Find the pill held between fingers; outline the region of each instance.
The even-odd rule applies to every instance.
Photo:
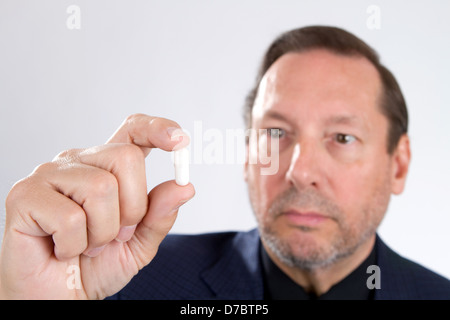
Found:
[[[174,151],[174,155],[175,177],[175,181],[177,185],[183,186],[187,185],[189,182],[189,151],[187,147]]]

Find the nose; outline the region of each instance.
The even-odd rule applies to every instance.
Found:
[[[322,179],[321,170],[322,166],[319,157],[319,151],[317,146],[310,142],[303,142],[301,145],[299,141],[294,147],[290,161],[290,165],[285,178],[299,190],[309,187],[319,188],[321,179]]]

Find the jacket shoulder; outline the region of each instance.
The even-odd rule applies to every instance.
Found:
[[[424,300],[450,300],[450,280],[440,275],[417,263],[399,255],[391,249],[383,242],[378,237],[377,242],[377,253],[378,261],[381,272],[381,288],[377,296],[380,299],[401,299]]]
[[[213,266],[225,256],[239,254],[239,250],[245,250],[246,243],[253,237],[255,232],[224,232],[193,235],[170,234],[162,242],[154,259],[135,276],[119,293],[112,297],[116,299],[215,299],[215,294],[203,277],[202,274]],[[240,246],[236,247],[236,241],[241,242]]]

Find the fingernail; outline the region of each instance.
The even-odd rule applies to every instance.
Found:
[[[130,226],[122,226],[119,231],[118,236],[117,234],[116,240],[120,242],[126,242],[131,239],[131,238],[133,235],[137,225],[134,225]]]
[[[95,257],[99,255],[103,250],[106,246],[107,245],[103,245],[103,246],[95,248],[92,249],[87,252],[86,255],[90,257]]]
[[[168,129],[167,127],[167,132],[172,142],[173,141],[182,141],[184,135],[185,135],[182,129],[181,128],[173,127],[169,127]]]
[[[179,202],[178,202],[177,206],[172,209],[172,213],[173,212],[177,210],[184,204],[190,200],[191,198],[190,199],[182,200]]]

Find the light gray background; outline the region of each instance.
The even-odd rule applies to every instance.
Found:
[[[186,0],[174,1],[67,1],[63,0],[41,1],[0,0],[0,201],[4,203],[8,191],[16,181],[28,175],[38,164],[49,161],[62,150],[103,144],[129,114],[139,112],[173,119],[192,132],[195,121],[202,121],[203,129],[242,128],[241,109],[244,97],[253,82],[257,66],[266,47],[278,34],[292,28],[313,24],[335,25],[353,32],[378,50],[384,62],[395,74],[405,94],[409,108],[413,158],[406,190],[403,195],[393,198],[388,213],[379,230],[380,235],[390,246],[404,255],[450,278],[450,212],[448,204],[450,172],[449,168],[450,74],[450,1],[281,1],[243,0],[237,1]],[[197,196],[182,208],[172,232],[194,233],[222,230],[245,230],[256,226],[248,201],[241,165],[198,165],[191,166],[191,179],[197,190]],[[147,161],[149,188],[174,176],[170,155],[156,150]],[[76,3],[81,9],[81,30],[70,30],[66,27],[67,7]],[[381,30],[369,30],[365,24],[369,16],[366,10],[373,3],[381,8]],[[2,205],[1,224],[3,230],[5,210]]]

